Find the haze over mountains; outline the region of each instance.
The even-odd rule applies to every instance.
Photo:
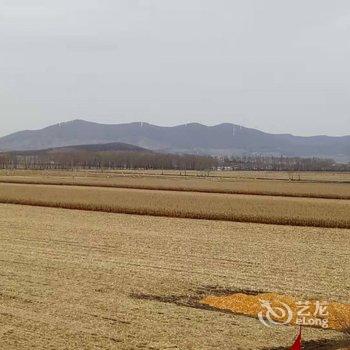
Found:
[[[294,136],[289,134],[271,134],[229,123],[210,126],[194,123],[170,127],[163,127],[141,122],[135,123],[107,125],[89,122],[82,120],[75,120],[70,122],[53,125],[40,130],[28,131],[22,131],[0,138],[0,151],[10,151],[35,150],[86,144],[104,144],[116,142],[124,143],[162,152],[187,153],[220,155],[243,154],[279,155],[305,157],[325,157],[347,162],[350,161],[350,136],[336,137],[323,136],[303,137]]]

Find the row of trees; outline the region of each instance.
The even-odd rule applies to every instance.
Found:
[[[284,157],[264,156],[232,156],[230,157],[224,157],[220,159],[220,165],[222,169],[243,170],[281,171],[350,171],[350,163],[346,164],[340,164],[331,159],[315,158]]]
[[[49,169],[61,169],[65,170],[74,169],[167,169],[190,170],[212,170],[216,169],[227,170],[252,170],[275,171],[350,171],[350,164],[339,164],[330,159],[256,156],[242,156],[218,157],[191,155],[166,154],[151,152],[127,151],[104,151],[70,150],[72,151],[38,152],[26,152],[20,153],[16,152],[4,153],[0,154],[0,169],[36,169],[40,170]]]
[[[68,152],[63,152],[28,154],[9,153],[5,154],[0,154],[0,168],[5,169],[36,169],[40,170],[47,169],[61,169],[65,170],[74,169],[171,169],[204,170],[216,168],[218,165],[218,160],[209,156],[165,154],[149,152],[115,151],[93,152],[89,151],[72,151]]]

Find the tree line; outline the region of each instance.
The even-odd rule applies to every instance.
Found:
[[[222,169],[233,170],[249,170],[272,171],[338,171],[343,172],[350,171],[350,163],[345,164],[336,162],[332,159],[327,159],[314,157],[312,158],[288,157],[282,156],[278,157],[274,156],[234,156],[228,157],[229,156],[220,158],[220,165]]]
[[[52,169],[61,170],[84,169],[157,169],[197,170],[199,171],[220,170],[287,171],[350,171],[350,163],[344,164],[336,163],[333,159],[263,156],[232,156],[218,157],[198,155],[178,154],[132,151],[103,151],[72,150],[68,151],[59,151],[15,152],[0,153],[0,169],[17,169],[40,170]]]
[[[204,170],[213,169],[218,166],[218,159],[209,156],[166,154],[152,152],[114,151],[90,152],[92,151],[71,151],[67,152],[54,152],[30,154],[26,153],[8,153],[0,154],[0,168],[5,169],[24,169],[39,170],[54,169],[58,170],[85,169],[155,169]]]

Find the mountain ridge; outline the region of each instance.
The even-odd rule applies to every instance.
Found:
[[[116,142],[124,143],[156,151],[162,151],[178,153],[190,153],[220,155],[237,154],[252,154],[334,158],[341,161],[350,161],[350,136],[328,136],[324,135],[310,136],[296,136],[289,134],[270,134],[256,129],[248,128],[231,123],[225,123],[209,126],[198,123],[191,123],[173,126],[159,126],[143,122],[137,122],[118,124],[102,124],[78,119],[53,125],[37,130],[24,130],[0,138],[0,151],[12,151],[35,150],[87,144],[104,144]]]

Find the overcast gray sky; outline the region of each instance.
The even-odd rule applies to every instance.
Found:
[[[161,125],[172,125],[194,121],[211,125],[223,122],[231,122],[276,133],[345,135],[350,133],[350,0],[0,0],[0,135],[23,129],[35,129],[59,122],[79,118],[99,122],[116,123],[134,121],[146,121]]]

